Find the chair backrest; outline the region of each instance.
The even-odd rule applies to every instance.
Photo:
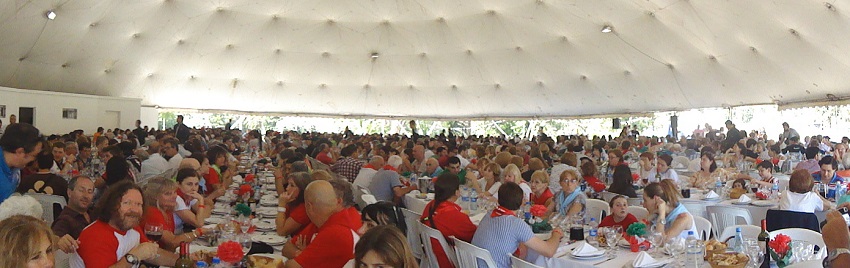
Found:
[[[772,240],[777,234],[783,234],[789,236],[793,240],[800,240],[808,242],[816,246],[820,249],[814,256],[818,259],[822,259],[826,257],[827,253],[826,246],[822,236],[819,232],[816,232],[808,229],[798,228],[789,228],[785,229],[781,229],[769,232],[770,236]]]
[[[740,224],[751,225],[752,223],[752,217],[748,209],[739,207],[723,206],[707,206],[706,209],[712,224],[714,233],[717,234],[724,232],[727,227]]]
[[[366,187],[365,187],[358,185],[357,187],[363,195],[364,194],[371,194],[370,190]]]
[[[601,193],[603,200],[607,203],[609,203],[611,199],[612,199],[618,195],[620,194],[615,193],[606,191]]]
[[[451,263],[458,268],[456,255],[454,251],[453,247],[449,246],[444,237],[439,231],[424,224],[420,222],[418,225],[420,227],[421,237],[422,242],[424,249],[424,256],[431,260],[432,262],[436,262],[437,258],[432,245],[433,240],[436,240],[440,245]],[[432,263],[432,267],[438,264],[436,263]]]
[[[511,259],[511,267],[514,268],[543,268],[540,266],[538,266],[528,262],[524,260],[509,253],[510,254],[508,254]]]
[[[415,258],[422,259],[423,255],[423,249],[419,225],[419,220],[422,215],[418,213],[405,208],[401,208],[407,228],[406,235],[409,245]]]
[[[361,198],[366,205],[377,203],[376,197],[374,195],[368,194],[363,194],[361,197]]]
[[[697,231],[702,240],[708,240],[711,236],[712,231],[711,229],[712,225],[711,222],[704,218],[699,216],[693,215],[691,216],[693,216]]]
[[[672,164],[674,168],[689,168],[690,160],[688,157],[684,156],[678,156],[673,159]]]
[[[790,180],[780,180],[782,179],[778,180],[779,191],[781,192],[784,191],[788,188],[788,183],[789,185]]]
[[[636,197],[634,198],[629,198],[627,199],[629,207],[630,206],[642,206],[643,200],[644,199],[640,197]]]
[[[56,195],[52,195],[37,193],[26,193],[26,195],[35,198],[41,205],[43,209],[43,213],[42,217],[48,224],[52,224],[54,220],[54,215],[59,214],[54,212],[54,204],[59,204],[62,209],[68,204],[64,197]]]
[[[697,156],[698,157],[690,161],[688,166],[688,170],[692,172],[696,172],[700,170],[701,168],[700,161],[701,161],[699,157]]]
[[[718,241],[724,241],[727,239],[736,235],[736,228],[741,228],[743,237],[750,237],[757,238],[761,231],[760,227],[752,225],[733,225],[731,226],[727,226],[722,232],[721,236],[716,237]]]
[[[811,230],[816,232],[820,232],[820,226],[817,217],[814,213],[799,212],[793,211],[769,209],[766,214],[767,228],[769,232],[781,229],[794,228],[802,228]]]
[[[599,221],[606,215],[610,215],[610,208],[608,204],[604,201],[596,199],[586,199],[586,218],[595,218]]]
[[[642,220],[647,218],[648,214],[648,210],[641,206],[629,206],[627,209],[628,213],[629,213],[635,216],[638,220]]]
[[[457,258],[457,267],[478,267],[478,260],[482,261],[489,267],[497,267],[489,251],[486,250],[454,237],[451,237],[455,245],[455,251]]]

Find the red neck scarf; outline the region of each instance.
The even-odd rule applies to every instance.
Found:
[[[490,216],[494,218],[497,217],[506,215],[515,216],[516,216],[514,212],[502,206],[497,206],[493,211]]]

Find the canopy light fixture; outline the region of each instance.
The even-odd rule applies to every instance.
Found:
[[[601,30],[602,33],[609,33],[613,31],[612,27],[608,25],[605,25]]]
[[[51,10],[46,13],[46,17],[50,20],[54,20],[56,17],[57,16],[55,12]]]
[[[377,52],[373,52],[372,54],[371,52],[371,59],[373,59],[374,60],[379,58],[379,54]]]

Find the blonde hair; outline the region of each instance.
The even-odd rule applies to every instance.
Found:
[[[484,165],[482,169],[489,169],[494,174],[494,178],[498,180],[502,172],[502,170],[500,166],[498,164],[494,163],[491,162]]]
[[[51,243],[51,247],[55,247],[56,243],[55,237],[52,231],[46,223],[40,219],[26,215],[15,215],[0,222],[0,248],[4,248],[5,250],[0,251],[0,268],[11,268],[26,267],[31,257],[40,251],[40,245],[42,238],[46,236]],[[54,256],[47,256],[52,260]]]
[[[165,193],[170,191],[174,191],[178,188],[178,184],[174,181],[161,177],[154,177],[149,180],[143,187],[144,202],[150,206],[154,206],[159,207],[158,201],[159,197]]]
[[[503,176],[512,175],[513,175],[515,180],[516,180],[517,184],[519,180],[522,180],[522,178],[520,170],[515,164],[509,164],[504,168],[503,172]]]
[[[567,175],[569,175],[571,176],[580,182],[583,181],[583,177],[579,176],[578,172],[575,170],[569,169],[562,172],[559,177],[559,182],[563,182],[567,179]]]
[[[534,172],[531,177],[531,181],[535,181],[536,180],[540,182],[540,183],[547,184],[549,183],[549,177],[548,173],[544,170],[538,170]]]
[[[381,258],[381,260],[392,267],[405,268],[418,268],[418,264],[413,256],[412,252],[407,240],[402,232],[393,225],[381,225],[371,229],[364,234],[356,244],[354,253],[355,267],[360,267],[364,264],[362,260],[369,251],[373,252]]]

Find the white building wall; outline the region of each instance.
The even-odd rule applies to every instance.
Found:
[[[20,120],[19,107],[34,107],[34,124],[44,135],[57,134],[65,134],[77,129],[82,129],[89,135],[95,132],[98,127],[110,128],[119,127],[125,129],[133,129],[135,120],[140,119],[141,99],[110,97],[19,89],[4,87],[0,87],[0,105],[6,105],[6,115],[0,118],[4,124],[8,124],[10,115],[15,114]],[[63,108],[72,108],[77,109],[77,119],[63,119]],[[111,122],[118,112],[117,125],[111,126]]]

